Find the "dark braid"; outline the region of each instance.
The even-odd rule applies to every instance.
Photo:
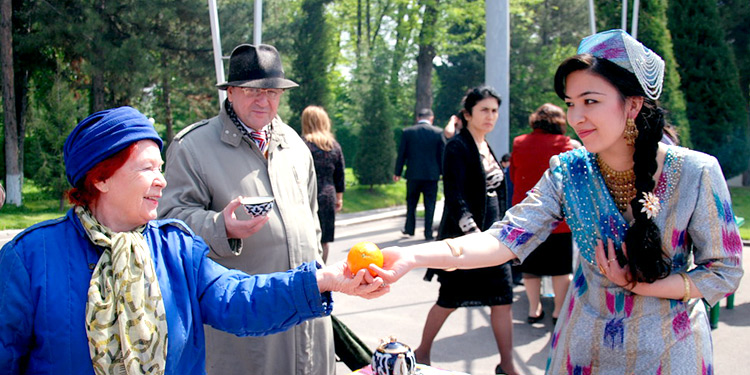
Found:
[[[643,198],[645,192],[652,192],[656,185],[653,178],[658,166],[656,159],[658,143],[661,138],[665,122],[664,113],[653,100],[645,98],[642,108],[635,120],[639,133],[635,142],[634,165],[636,196],[630,203],[635,221],[626,234],[625,241],[628,251],[628,262],[631,272],[631,281],[646,282],[650,283],[667,276],[670,270],[670,264],[669,260],[662,251],[660,231],[654,221],[648,218],[646,212],[641,212],[642,206],[639,200]]]
[[[624,100],[629,97],[637,96],[644,97],[644,103],[635,120],[639,133],[635,142],[634,165],[636,196],[630,203],[635,220],[624,238],[628,252],[627,262],[618,248],[618,260],[621,266],[628,265],[630,270],[629,282],[650,282],[667,277],[671,267],[671,262],[662,249],[660,230],[655,223],[642,212],[642,204],[638,201],[643,198],[643,192],[653,192],[655,185],[653,178],[658,166],[656,160],[658,145],[666,121],[664,112],[654,100],[648,99],[634,74],[608,60],[597,58],[591,55],[585,54],[572,57],[566,60],[559,66],[555,76],[555,91],[561,99],[565,100],[565,80],[570,73],[581,70],[587,70],[600,76],[617,88]]]

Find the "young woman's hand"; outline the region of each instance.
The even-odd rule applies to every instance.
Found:
[[[397,281],[412,269],[414,269],[415,261],[408,249],[396,247],[383,248],[384,263],[382,268],[373,264],[369,267],[374,271],[388,284],[394,283]]]
[[[608,279],[619,286],[630,290],[633,284],[628,281],[629,269],[628,265],[621,267],[618,262],[613,241],[608,238],[607,241],[607,249],[605,250],[603,243],[600,238],[597,241],[597,245],[595,249],[595,258],[600,272]],[[627,251],[625,243],[622,244],[623,254],[627,260]]]

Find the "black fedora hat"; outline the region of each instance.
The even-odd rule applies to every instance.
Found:
[[[218,88],[225,90],[228,86],[243,87],[266,88],[277,88],[284,89],[298,87],[298,84],[285,78],[280,55],[276,48],[270,45],[260,44],[261,45],[241,44],[232,51],[229,62],[229,74],[227,82],[217,85]]]

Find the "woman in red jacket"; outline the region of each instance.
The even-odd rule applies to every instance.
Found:
[[[512,204],[514,205],[522,201],[549,167],[549,160],[554,155],[580,147],[580,143],[565,136],[566,120],[565,113],[560,107],[546,103],[529,116],[529,123],[533,132],[514,138],[510,167],[510,177],[514,185]],[[527,323],[532,324],[543,319],[544,313],[540,301],[541,276],[552,276],[552,280],[555,297],[555,305],[552,317],[555,324],[562,306],[565,294],[569,286],[572,269],[572,239],[570,229],[565,222],[561,222],[552,233],[520,266],[529,303]]]

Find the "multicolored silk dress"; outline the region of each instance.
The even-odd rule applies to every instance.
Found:
[[[685,303],[679,300],[640,296],[619,287],[600,274],[595,264],[594,248],[597,238],[611,238],[619,247],[628,229],[628,224],[618,210],[606,187],[593,154],[582,148],[554,156],[550,161],[550,168],[522,202],[507,212],[505,218],[488,230],[512,250],[522,261],[541,243],[561,220],[565,219],[570,227],[580,251],[578,264],[560,316],[552,337],[550,356],[547,363],[547,374],[636,374],[640,375],[693,374],[713,374],[713,361],[709,322],[703,302],[697,298]],[[742,245],[731,207],[729,192],[718,162],[711,156],[676,146],[668,146],[664,167],[655,191],[663,207],[654,220],[661,231],[663,251],[671,258],[673,273],[685,271],[711,306],[735,290],[743,273],[741,262]]]

